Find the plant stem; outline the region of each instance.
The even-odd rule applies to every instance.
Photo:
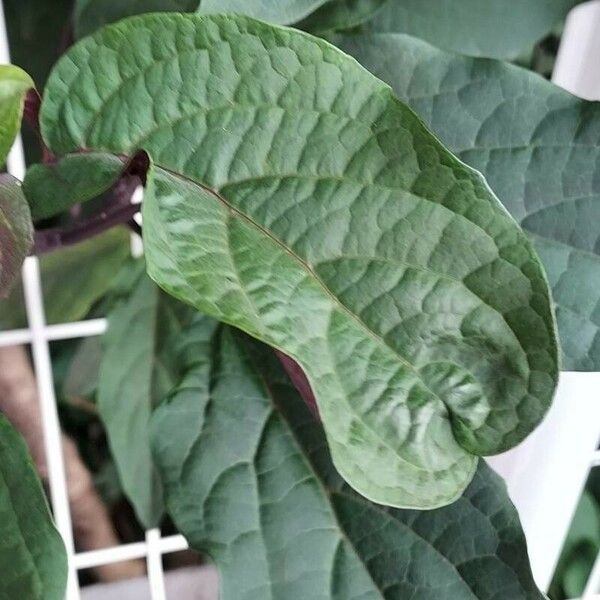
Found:
[[[73,221],[65,226],[39,230],[34,233],[34,243],[32,254],[39,255],[46,253],[68,246],[76,244],[98,235],[117,225],[128,223],[139,210],[139,205],[128,204],[124,206],[119,205],[107,208],[94,216]]]
[[[140,226],[133,218],[140,209],[140,205],[131,203],[132,196],[137,188],[146,183],[146,175],[150,164],[148,155],[144,152],[140,151],[130,158],[100,211],[93,215],[85,217],[79,217],[76,212],[72,221],[63,226],[37,230],[34,234],[34,243],[32,254],[39,255],[79,243],[102,233],[115,226],[125,224],[129,226],[133,231],[141,236],[142,231]]]

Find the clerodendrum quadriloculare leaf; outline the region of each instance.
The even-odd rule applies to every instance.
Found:
[[[24,441],[4,417],[0,416],[0,600],[26,599],[31,600],[64,600],[67,575],[67,561],[65,549],[60,536],[54,527],[43,490]]]
[[[446,53],[412,37],[399,35],[349,36],[335,40],[375,74],[392,85],[397,94],[414,109],[443,141],[467,163],[481,171],[508,210],[528,233],[543,261],[552,286],[565,370],[600,370],[600,132],[600,104],[578,99],[532,72],[501,62],[468,58]]]
[[[390,89],[330,44],[299,32],[233,16],[152,15],[130,19],[105,29],[74,46],[56,67],[46,88],[41,117],[44,139],[55,154],[84,148],[124,155],[143,147],[154,161],[144,202],[144,234],[150,275],[166,290],[204,312],[244,330],[294,358],[305,370],[315,393],[334,462],[348,482],[366,496],[384,504],[431,508],[458,498],[474,474],[478,455],[497,453],[521,441],[542,418],[551,401],[558,373],[557,347],[547,284],[541,265],[527,238],[494,196],[481,176],[449,153]]]
[[[214,321],[200,316],[179,341],[184,377],[167,401],[155,412],[152,422],[154,456],[162,474],[169,513],[195,550],[209,553],[219,568],[222,600],[384,600],[499,600],[543,600],[536,586],[531,575],[523,533],[502,481],[482,461],[473,480],[461,498],[451,506],[431,512],[398,510],[371,503],[345,486],[331,463],[322,430],[303,404],[271,352],[231,328],[218,328]]]

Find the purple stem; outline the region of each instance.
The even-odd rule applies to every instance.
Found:
[[[114,206],[103,210],[99,213],[87,218],[75,220],[64,226],[39,230],[34,233],[34,239],[33,254],[39,255],[79,243],[102,233],[115,226],[128,223],[139,210],[139,205],[130,204],[123,206]]]
[[[52,152],[46,146],[41,135],[39,120],[39,114],[41,106],[41,98],[36,89],[32,88],[27,93],[25,97],[23,116],[25,122],[27,122],[37,136],[42,150],[42,159],[44,163],[51,163],[57,159]]]
[[[150,164],[148,154],[140,150],[127,163],[119,179],[113,187],[101,210],[96,214],[86,217],[75,217],[72,221],[63,226],[37,230],[34,234],[34,244],[32,253],[38,255],[46,253],[68,246],[76,244],[98,235],[117,225],[126,224],[141,236],[141,228],[133,218],[140,210],[140,206],[136,204],[131,204],[131,199],[136,188],[146,183],[146,175]]]

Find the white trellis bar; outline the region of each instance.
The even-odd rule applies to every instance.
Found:
[[[600,430],[600,373],[563,373],[555,404],[544,424],[520,447],[490,462],[507,478],[509,491],[520,512],[528,539],[534,573],[541,588],[548,588],[571,520],[590,469],[600,465],[600,452],[597,447]],[[10,331],[0,332],[0,346],[31,344],[43,421],[44,440],[48,463],[51,502],[57,526],[65,542],[69,560],[69,579],[66,600],[81,600],[77,573],[82,570],[133,559],[146,559],[151,600],[167,600],[161,556],[186,549],[188,545],[181,535],[162,537],[158,528],[146,532],[145,541],[87,552],[77,552],[74,545],[61,444],[61,437],[50,358],[49,343],[58,340],[82,338],[104,334],[107,325],[105,318],[51,325],[46,323],[38,260],[30,256],[22,269],[28,328]],[[600,0],[595,0],[575,8],[568,19],[554,76],[555,82],[585,97],[600,99]],[[20,179],[24,178],[25,166],[22,144],[18,138],[9,156],[8,171]],[[589,578],[582,600],[600,600],[600,556]],[[3,7],[0,1],[0,63],[10,63]],[[132,252],[137,255],[141,250],[138,239],[132,241]]]
[[[41,408],[45,450],[47,460],[51,503],[57,527],[65,543],[69,562],[68,582],[66,600],[80,600],[80,591],[77,574],[80,570],[137,558],[146,558],[151,600],[166,600],[162,558],[164,554],[177,552],[188,548],[186,540],[181,536],[161,537],[160,529],[153,529],[147,532],[143,542],[77,554],[74,543],[61,442],[61,433],[56,402],[49,345],[50,341],[88,337],[102,334],[106,329],[106,319],[100,319],[53,325],[46,325],[41,278],[38,258],[28,257],[25,262],[22,273],[28,325],[28,329],[0,332],[0,346],[20,344],[31,344],[35,372]],[[8,171],[19,179],[23,179],[25,172],[25,163],[22,145],[20,138],[15,142],[7,161]],[[0,64],[10,63],[10,59],[3,4],[0,2]],[[132,251],[137,254],[140,250],[139,244],[132,242]],[[139,201],[139,196],[133,201]]]

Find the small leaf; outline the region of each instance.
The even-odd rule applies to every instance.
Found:
[[[600,371],[600,104],[578,99],[535,74],[523,69],[496,61],[466,58],[446,53],[410,36],[341,36],[336,41],[376,75],[393,85],[394,89],[462,160],[481,171],[504,205],[529,234],[544,263],[553,291],[563,355],[563,369]]]
[[[313,33],[323,33],[351,29],[358,26],[372,18],[382,6],[384,6],[387,0],[331,0],[320,8],[297,25],[297,27]]]
[[[107,292],[111,286],[115,274],[130,255],[130,240],[128,231],[124,228],[119,227],[79,244],[44,255],[40,259],[40,267],[47,322],[52,324],[76,321],[87,316],[91,309]],[[0,329],[14,329],[28,326],[20,281],[15,286],[9,298],[0,303]]]
[[[120,299],[108,314],[108,330],[103,339],[103,350],[98,381],[97,403],[125,493],[133,504],[140,522],[147,527],[157,526],[163,511],[161,486],[155,471],[150,453],[149,432],[149,420],[154,404],[170,390],[178,379],[178,367],[170,358],[170,349],[181,332],[190,310],[185,307],[181,310],[174,300],[164,295],[146,275],[143,260],[127,265],[118,279]]]
[[[18,277],[21,265],[31,248],[33,241],[33,229],[30,212],[19,181],[7,174],[0,174],[0,298],[7,297],[15,281]]]
[[[0,168],[4,165],[9,152],[20,128],[25,98],[27,91],[33,88],[34,84],[30,77],[21,69],[12,65],[0,65]]]
[[[220,571],[221,600],[258,599],[285,600],[384,599],[461,600],[543,600],[529,569],[525,540],[516,514],[501,480],[482,462],[465,494],[451,506],[431,512],[401,511],[370,503],[347,487],[333,469],[322,431],[298,397],[271,353],[228,328],[217,329],[213,322],[200,316],[184,336],[182,363],[187,365],[186,375],[168,399],[153,415],[153,450],[164,480],[169,514],[195,550],[209,553]]]
[[[234,325],[287,354],[302,366],[314,391],[336,466],[352,486],[371,499],[390,505],[429,508],[452,502],[464,490],[475,470],[477,456],[499,452],[519,442],[538,424],[550,403],[558,374],[556,342],[548,288],[542,268],[527,238],[496,199],[481,176],[451,155],[388,88],[328,43],[299,32],[233,16],[153,15],[131,19],[106,29],[74,46],[53,72],[42,108],[42,128],[49,147],[58,154],[82,147],[123,155],[145,148],[155,161],[144,200],[144,235],[150,275],[166,290],[207,314]]]
[[[4,417],[0,414],[0,529],[2,533],[0,539],[0,599],[5,600],[25,599],[30,600],[64,600],[67,575],[67,561],[65,549],[59,534],[54,527],[43,490],[32,463],[25,443]]]
[[[35,164],[28,169],[23,184],[23,189],[31,210],[33,220],[44,219],[55,216],[77,204],[91,200],[108,191],[118,179],[124,169],[124,163],[116,157],[90,153],[67,156],[52,164]]]
[[[406,33],[423,39],[444,49],[467,55],[507,59],[515,59],[522,51],[531,49],[535,43],[544,37],[580,0],[531,0],[508,3],[504,0],[388,0],[386,6],[378,13],[370,24],[370,30],[379,33]]]

